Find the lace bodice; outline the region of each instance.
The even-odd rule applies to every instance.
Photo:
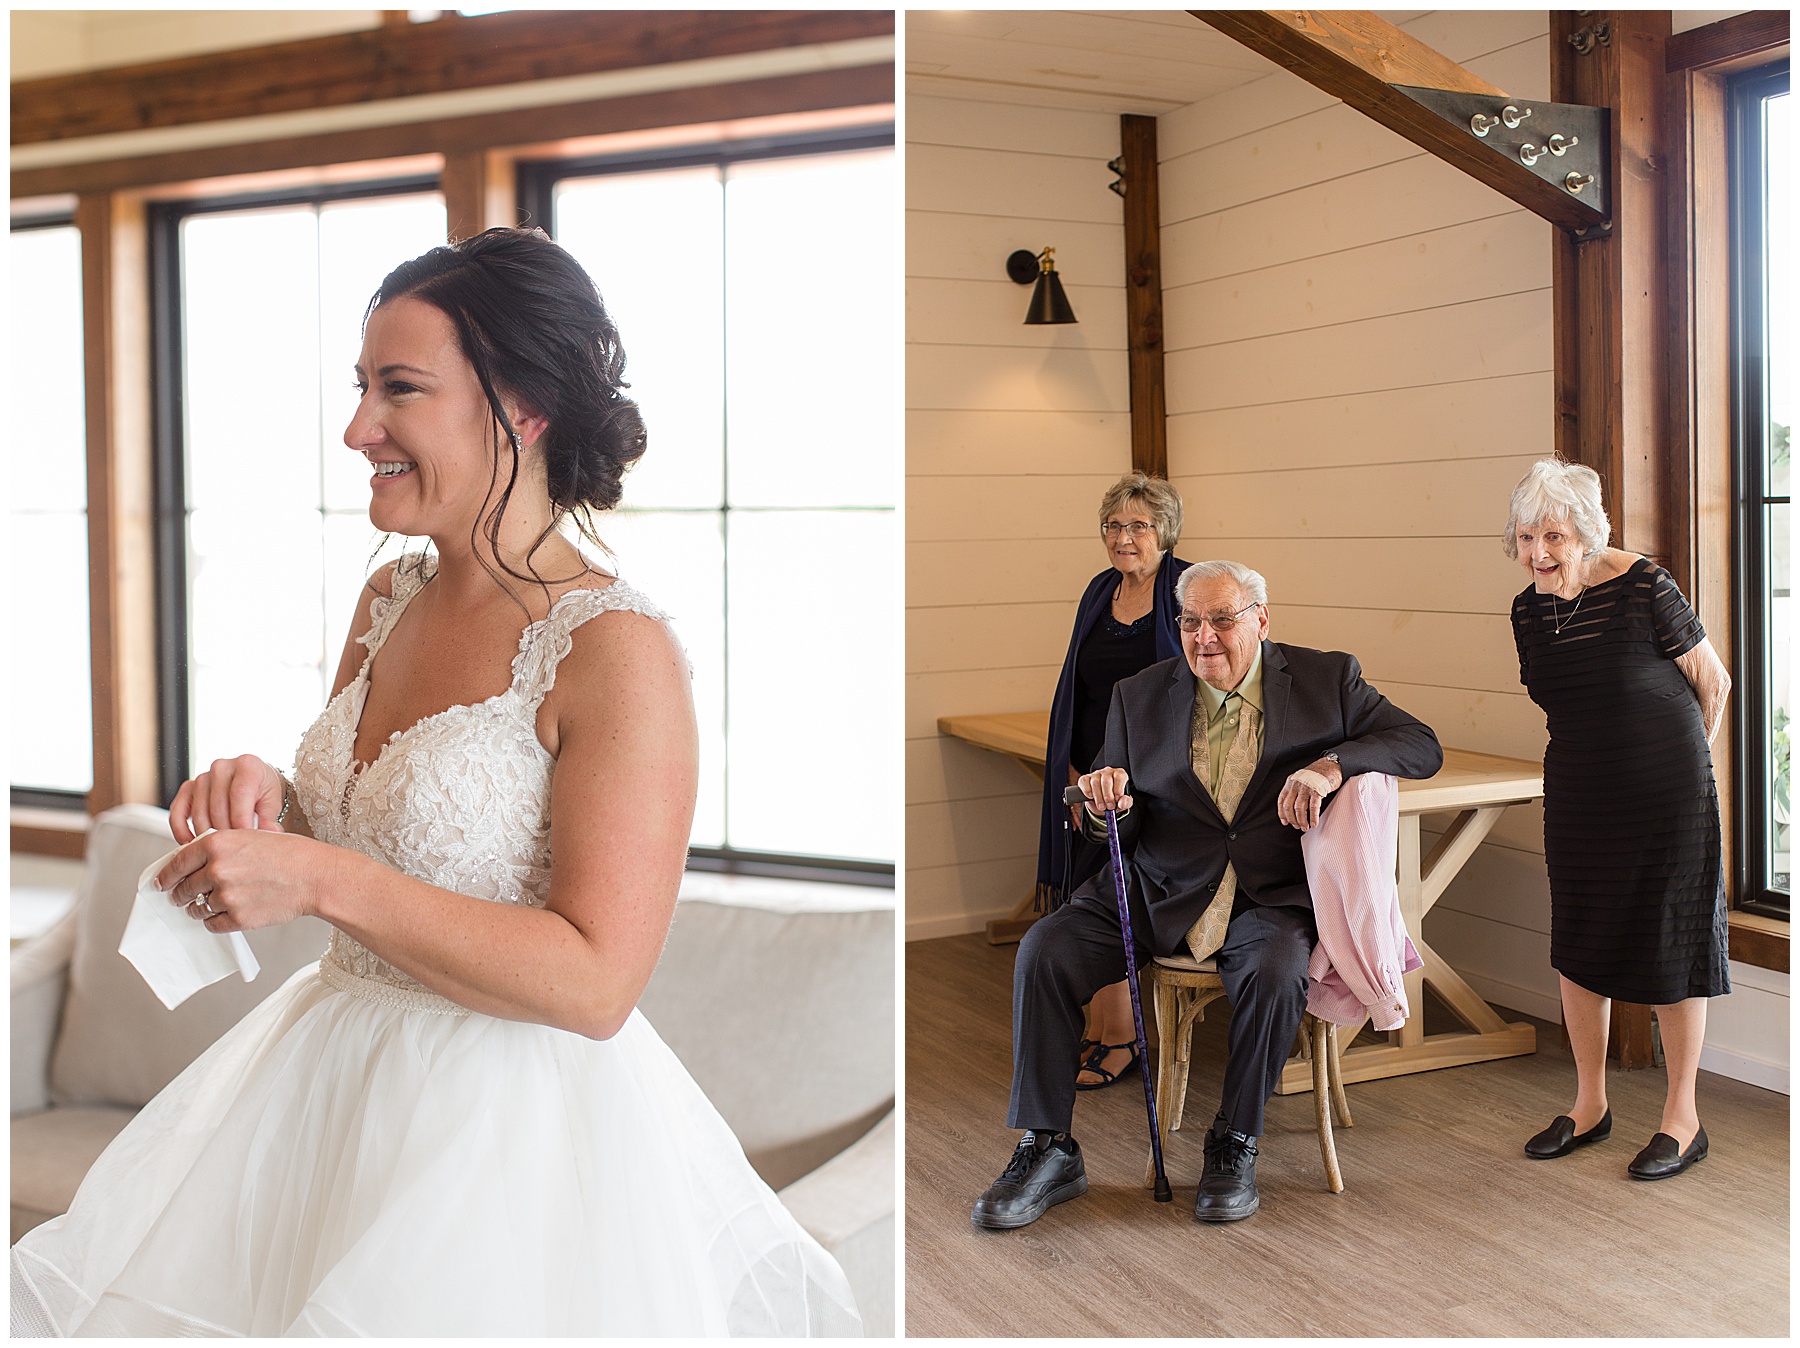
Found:
[[[409,558],[394,571],[393,598],[373,600],[374,623],[360,641],[368,650],[358,674],[327,706],[300,741],[292,778],[297,798],[317,839],[353,849],[433,885],[481,899],[542,907],[548,896],[550,876],[550,786],[556,762],[537,737],[537,714],[573,641],[574,629],[601,613],[627,610],[666,622],[668,616],[621,579],[602,589],[571,590],[556,601],[545,618],[524,628],[507,690],[482,702],[451,707],[394,734],[359,773],[353,749],[375,655],[422,584],[416,558]],[[334,931],[322,968],[329,978],[333,968],[387,987],[408,1004],[438,1004],[441,1000],[341,931]]]

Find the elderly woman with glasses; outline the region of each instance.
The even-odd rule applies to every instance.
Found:
[[[1611,1000],[1655,1005],[1667,1063],[1667,1094],[1658,1130],[1627,1168],[1634,1179],[1674,1177],[1707,1155],[1708,1141],[1697,1115],[1695,1085],[1709,998],[1729,993],[1719,810],[1709,745],[1720,726],[1730,681],[1702,626],[1668,573],[1644,557],[1611,546],[1596,472],[1549,458],[1534,464],[1513,492],[1504,550],[1524,567],[1532,582],[1513,602],[1512,619],[1523,684],[1547,715],[1549,738],[1544,760],[1545,853],[1551,892],[1551,963],[1559,972],[1564,1019],[1578,1072],[1575,1104],[1524,1145],[1528,1157],[1550,1160],[1611,1136],[1604,1070]]]
[[[1063,790],[1091,769],[1103,742],[1114,683],[1181,652],[1175,582],[1187,565],[1171,553],[1182,527],[1182,500],[1167,481],[1133,471],[1115,482],[1102,497],[1097,515],[1110,564],[1089,583],[1082,597],[1052,705],[1045,771],[1037,884],[1041,905],[1054,908],[1104,864],[1105,849],[1081,836],[1079,816],[1062,803]],[[1097,993],[1090,1005],[1088,1035],[1080,1044],[1078,1089],[1095,1089],[1112,1083],[1135,1064],[1134,1031],[1126,984],[1121,981]]]

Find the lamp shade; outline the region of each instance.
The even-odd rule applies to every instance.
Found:
[[[1062,283],[1052,264],[1047,264],[1037,279],[1024,321],[1027,325],[1072,324],[1078,321],[1066,296]]]

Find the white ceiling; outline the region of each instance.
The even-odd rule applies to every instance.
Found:
[[[1183,11],[908,11],[906,15],[907,91],[988,101],[1155,115],[1205,98],[1268,74],[1272,65]]]

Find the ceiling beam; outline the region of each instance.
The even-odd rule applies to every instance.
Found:
[[[708,125],[841,109],[879,108],[890,118],[894,92],[894,64],[819,71],[729,84],[677,89],[586,102],[211,147],[158,154],[13,171],[10,179],[16,199],[65,193],[150,188],[196,180],[429,155],[543,146],[558,141],[670,127]]]
[[[16,146],[409,97],[893,35],[893,11],[664,11],[540,10],[441,20],[13,83],[10,140]]]
[[[1452,121],[1406,92],[1407,88],[1507,99],[1506,93],[1369,11],[1190,11],[1194,16],[1554,224],[1571,232],[1601,224],[1604,214],[1492,144],[1474,136],[1467,122]]]

